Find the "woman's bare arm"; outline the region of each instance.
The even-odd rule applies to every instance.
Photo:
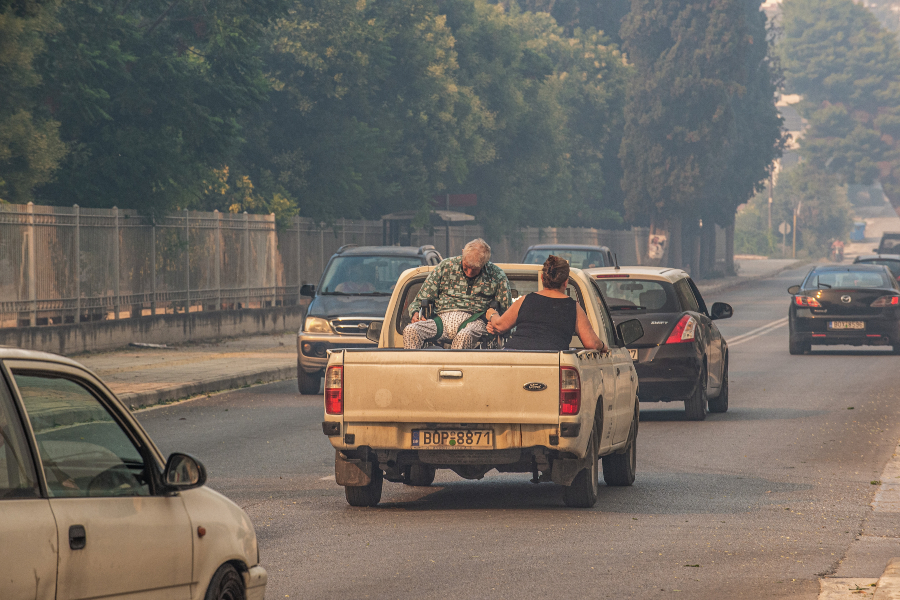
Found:
[[[504,333],[514,327],[517,321],[519,309],[523,301],[517,301],[512,304],[503,315],[496,315],[492,317],[487,326],[488,332],[492,334]]]
[[[592,328],[588,319],[584,311],[581,306],[576,304],[576,332],[584,347],[588,349],[596,349],[604,352],[608,351],[604,343],[596,334]]]

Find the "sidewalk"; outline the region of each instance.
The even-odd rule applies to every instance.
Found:
[[[791,268],[802,265],[805,261],[797,259],[770,259],[759,257],[735,256],[735,265],[738,275],[710,280],[701,280],[696,282],[700,291],[704,296],[717,293],[737,286],[771,277]]]
[[[296,377],[296,332],[230,339],[217,342],[188,344],[167,348],[128,347],[117,351],[77,355],[71,356],[96,373],[131,410],[196,395]]]

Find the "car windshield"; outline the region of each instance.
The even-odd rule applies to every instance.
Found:
[[[598,250],[582,250],[558,248],[560,249],[547,248],[539,249],[529,250],[524,258],[523,263],[528,264],[543,264],[549,255],[556,255],[568,261],[570,266],[576,268],[589,268],[609,266],[604,259],[604,254]]]
[[[345,256],[334,258],[330,263],[323,277],[320,293],[328,295],[370,295],[375,296],[390,295],[401,273],[408,269],[422,266],[422,261],[416,257],[388,256]]]
[[[900,277],[900,261],[896,260],[878,259],[871,260],[862,260],[858,262],[862,264],[867,264],[880,265],[887,266],[891,272],[895,277]]]
[[[823,271],[810,273],[804,285],[804,289],[817,289],[821,288],[828,289],[832,288],[849,289],[872,288],[889,288],[893,287],[885,274],[879,272],[850,270],[848,271]]]
[[[638,280],[630,279],[608,279],[592,280],[599,291],[604,297],[610,310],[614,312],[637,311],[643,314],[678,312],[676,302],[674,287],[669,282],[649,280]]]

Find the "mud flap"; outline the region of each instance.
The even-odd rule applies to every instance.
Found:
[[[585,468],[585,460],[581,459],[563,459],[557,458],[552,462],[551,480],[555,483],[566,486],[570,485],[580,471]]]
[[[341,486],[356,487],[366,486],[370,484],[373,465],[372,461],[360,459],[352,459],[344,457],[340,452],[336,452],[335,459],[335,473],[336,483]]]

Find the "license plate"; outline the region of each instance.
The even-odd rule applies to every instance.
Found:
[[[634,361],[638,360],[638,350],[636,349],[628,349],[629,353],[632,360]]]
[[[828,328],[834,330],[844,330],[848,329],[857,330],[865,330],[865,321],[828,321]]]
[[[412,448],[440,448],[444,449],[459,448],[493,448],[493,430],[412,430]]]

